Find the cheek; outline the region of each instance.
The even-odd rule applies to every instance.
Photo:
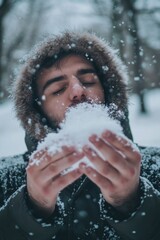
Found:
[[[54,103],[54,110],[57,115],[63,115],[64,113],[66,108],[66,104],[64,102],[60,100],[56,100]]]
[[[43,110],[48,117],[52,119],[57,119],[55,120],[61,121],[63,119],[65,112],[66,106],[64,102],[59,100],[51,101],[52,100],[47,101],[47,99],[44,103],[43,101]]]

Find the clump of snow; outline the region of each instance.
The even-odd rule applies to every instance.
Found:
[[[39,151],[47,148],[48,153],[52,155],[61,150],[63,146],[75,146],[80,152],[82,149],[85,144],[92,145],[89,141],[89,137],[94,134],[100,136],[104,130],[110,130],[122,136],[122,128],[119,123],[120,122],[110,117],[110,114],[113,110],[114,105],[109,108],[103,105],[97,104],[85,103],[81,103],[73,107],[70,107],[66,112],[64,121],[60,125],[60,130],[56,133],[49,133],[45,139],[38,146],[37,150]],[[90,164],[89,160],[85,156],[81,161],[86,162],[84,163]],[[78,167],[79,163],[75,163],[72,168]],[[34,164],[37,162],[33,159]]]

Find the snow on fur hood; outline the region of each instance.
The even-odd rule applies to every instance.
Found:
[[[126,119],[121,121],[124,132],[129,138],[132,138],[128,121],[127,102],[126,86],[127,80],[127,76],[125,68],[120,59],[116,55],[115,51],[103,40],[99,38],[94,34],[86,33],[65,32],[54,37],[50,37],[36,46],[28,58],[24,66],[20,75],[14,83],[13,96],[17,116],[28,135],[37,140],[39,140],[46,136],[46,134],[49,130],[49,128],[45,122],[44,118],[38,109],[35,98],[34,82],[37,76],[39,70],[43,65],[46,58],[52,58],[56,60],[63,54],[78,54],[89,60],[93,64],[96,69],[102,83],[104,89],[107,105],[114,103],[119,109],[125,113]]]

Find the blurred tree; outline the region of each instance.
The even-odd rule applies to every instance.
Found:
[[[8,50],[5,57],[4,51],[5,47],[5,37],[4,39],[5,31],[5,26],[4,22],[6,17],[10,12],[12,9],[20,0],[2,0],[0,6],[0,102],[8,96],[8,94],[9,94],[5,85],[7,85],[6,80],[5,82],[4,76],[8,69],[9,69],[8,67],[10,66],[9,61],[14,48],[21,42],[23,38],[23,34],[18,35],[18,36],[14,42],[14,38],[12,38],[11,44],[8,48]],[[9,60],[7,61],[6,62],[6,57]]]
[[[7,0],[2,0],[0,3],[0,99],[5,97],[6,93],[6,91],[4,87],[3,86],[2,82],[4,69],[3,58],[3,42],[4,32],[4,28],[3,21],[5,17],[11,9],[14,3],[18,2],[20,0],[15,1]]]
[[[34,0],[36,1],[28,0],[29,1],[24,0],[22,1],[18,0],[12,1],[14,0],[3,0],[0,6],[0,102],[3,102],[9,94],[9,87],[14,76],[14,67],[16,70],[17,64],[18,66],[17,60],[24,55],[27,50],[31,48],[32,44],[36,42],[39,29],[41,16],[44,9],[44,0]],[[17,18],[17,22],[10,23],[9,16],[11,13]],[[13,29],[5,29],[8,24],[11,24]],[[18,21],[18,26],[16,25]],[[18,12],[21,11],[21,14]]]
[[[128,67],[130,78],[130,84],[133,91],[139,96],[139,100],[140,110],[143,114],[147,112],[147,108],[145,100],[145,94],[146,90],[151,88],[160,86],[160,73],[158,70],[158,65],[157,63],[160,58],[157,51],[160,49],[160,31],[158,31],[158,26],[160,26],[160,7],[156,7],[156,1],[158,6],[158,1],[156,0],[151,5],[151,0],[146,1],[130,0],[115,0],[111,1],[97,0],[92,0],[96,7],[96,13],[100,15],[104,16],[104,21],[107,16],[110,15],[112,19],[112,27],[110,32],[110,36],[107,35],[105,36],[107,40],[111,40],[113,45],[119,50],[120,56],[125,63]],[[151,25],[152,34],[148,34],[148,25]],[[107,21],[106,26],[104,31],[108,28]],[[112,8],[109,7],[112,5]],[[146,35],[144,38],[144,34]]]
[[[134,91],[138,94],[140,101],[140,106],[141,112],[146,113],[146,108],[144,98],[144,92],[145,84],[142,72],[142,59],[139,53],[140,47],[140,39],[138,33],[138,28],[136,10],[134,6],[135,2],[134,0],[113,0],[111,6],[112,4],[112,9],[109,10],[112,12],[112,30],[110,33],[110,37],[106,36],[107,40],[110,38],[113,44],[119,51],[121,58],[128,66],[130,74],[130,78],[137,81],[132,81],[131,85],[134,89]],[[108,2],[101,0],[95,0],[93,1],[96,6],[96,13],[106,17],[108,8]],[[110,9],[110,3],[109,6]]]
[[[160,86],[160,75],[158,63],[160,57],[157,50],[160,50],[160,31],[158,31],[160,24],[160,8],[159,0],[146,0],[148,1],[140,0],[82,0],[54,1],[50,0],[46,1],[40,0],[0,0],[0,98],[4,99],[8,93],[8,87],[11,81],[10,77],[13,70],[17,68],[19,58],[27,53],[37,40],[41,39],[49,34],[54,34],[61,31],[66,28],[91,30],[96,32],[101,36],[111,42],[119,52],[122,59],[127,64],[130,76],[130,82],[134,92],[140,95],[141,109],[145,113],[145,105],[143,100],[145,89]],[[148,32],[148,25],[153,32]]]
[[[133,81],[132,83],[132,87],[134,87],[134,91],[138,94],[140,102],[140,110],[142,113],[146,113],[147,111],[145,102],[144,97],[145,81],[144,80],[142,68],[142,59],[140,55],[141,41],[140,42],[139,31],[137,21],[137,13],[135,8],[135,4],[136,0],[113,0],[113,39],[114,45],[118,46],[120,50],[120,54],[122,59],[127,63],[125,64],[131,63],[132,67],[129,68],[132,69],[130,76],[135,80],[133,85]],[[125,51],[129,51],[129,48],[126,47],[127,43],[127,38],[130,38],[130,42],[133,44],[130,44],[130,51],[132,52],[131,57],[131,61],[127,58],[124,57],[130,55]]]

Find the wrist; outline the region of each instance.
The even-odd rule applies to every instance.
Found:
[[[41,217],[46,218],[50,216],[54,212],[56,203],[56,198],[55,201],[51,206],[46,205],[45,203],[41,203],[36,200],[27,192],[26,195],[26,199],[27,205],[29,209],[36,218],[40,218]]]
[[[140,196],[140,188],[138,185],[138,187],[130,197],[126,200],[122,202],[122,204],[117,205],[113,206],[115,209],[116,210],[122,214],[124,215],[128,215],[134,212],[139,206],[141,201]]]

